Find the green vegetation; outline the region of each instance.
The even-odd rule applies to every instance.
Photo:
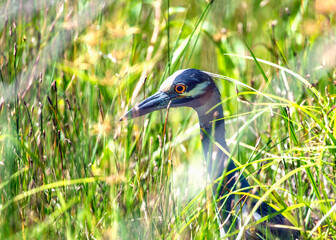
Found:
[[[285,216],[301,231],[304,239],[336,239],[336,113],[335,109],[336,57],[336,5],[333,0],[235,1],[146,1],[78,0],[66,1],[0,0],[0,239],[156,239],[160,238],[199,239],[212,239],[219,236],[213,201],[202,165],[203,159],[196,114],[191,109],[172,109],[155,113],[127,122],[118,122],[119,118],[132,106],[157,90],[161,82],[174,71],[183,68],[196,68],[230,77],[255,89],[260,93],[219,78],[226,118],[227,139],[234,159],[239,162],[250,184],[260,190],[261,197],[283,211]]]

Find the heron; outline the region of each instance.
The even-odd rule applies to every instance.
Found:
[[[256,199],[248,196],[252,188],[244,176],[237,168],[229,155],[229,150],[225,138],[225,127],[223,110],[220,92],[214,80],[214,74],[196,69],[183,69],[177,71],[167,78],[161,85],[158,91],[138,104],[121,117],[120,120],[136,118],[161,109],[183,107],[190,107],[194,109],[198,116],[200,128],[200,136],[209,177],[213,184],[212,190],[216,203],[216,211],[218,218],[220,229],[226,234],[232,230],[232,226],[237,229],[242,226],[242,222],[257,201]],[[286,218],[267,203],[263,201],[252,216],[252,220],[257,221],[266,216],[270,216],[265,220],[252,227],[244,230],[244,236],[248,239],[298,239],[300,234]],[[243,193],[243,197],[234,194],[238,190]]]

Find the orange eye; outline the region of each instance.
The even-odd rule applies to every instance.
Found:
[[[186,88],[187,87],[183,84],[179,84],[174,87],[176,88],[174,88],[176,93],[180,94],[185,92]]]

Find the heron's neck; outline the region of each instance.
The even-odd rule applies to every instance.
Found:
[[[215,142],[219,144],[222,148],[228,150],[228,148],[225,139],[225,127],[223,111],[221,104],[218,105],[214,104],[205,112],[198,112],[199,122],[200,122],[201,138],[204,150],[204,154],[209,154],[209,152],[215,149],[213,146],[211,147],[210,143],[214,144]],[[209,111],[212,107],[213,109]]]
[[[236,168],[232,160],[228,160],[229,149],[228,148],[225,139],[225,127],[223,109],[219,92],[218,90],[213,93],[209,94],[203,104],[199,108],[195,108],[199,117],[201,138],[204,152],[204,155],[208,165],[209,174],[212,181],[217,179],[223,175],[223,172],[227,172]],[[237,179],[233,179],[235,175],[235,171],[226,176],[222,182],[221,196],[226,189],[232,190],[237,183]],[[238,186],[244,188],[249,186],[247,180],[241,175]]]
[[[220,95],[217,89],[215,91],[205,96],[199,107],[195,109],[198,115],[200,125],[200,129],[201,137],[205,158],[209,160],[209,155],[214,151],[219,151],[223,153],[223,149],[229,150],[228,149],[225,139],[225,127],[223,109],[221,104],[221,100]],[[221,148],[216,145],[215,142],[219,144]],[[225,159],[227,156],[225,153]],[[217,156],[222,154],[217,154]]]

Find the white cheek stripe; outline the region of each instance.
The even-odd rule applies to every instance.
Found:
[[[176,77],[184,71],[186,70],[184,69],[180,70],[179,70],[175,72],[164,81],[160,87],[159,90],[164,92],[169,91]]]
[[[205,82],[198,84],[198,85],[191,90],[191,91],[183,93],[184,94],[179,94],[182,96],[186,96],[184,97],[191,96],[197,96],[202,94],[206,91],[206,87],[211,83],[209,82]]]

